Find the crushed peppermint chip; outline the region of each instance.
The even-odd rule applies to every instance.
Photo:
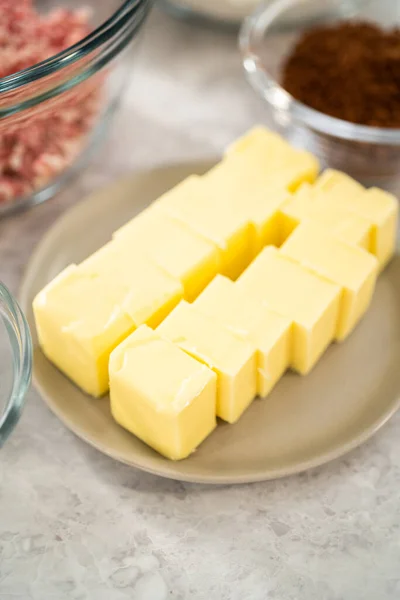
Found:
[[[44,187],[59,174],[72,164],[86,143],[87,137],[94,125],[100,109],[100,76],[95,76],[51,99],[41,102],[39,106],[27,109],[0,120],[0,205],[28,195]],[[0,0],[0,79],[32,66],[57,54],[83,39],[89,32],[89,11],[85,9],[73,10],[57,8],[46,14],[40,14],[35,9],[32,0]],[[63,70],[63,74],[57,73],[29,85],[29,93],[37,94],[48,89],[50,83],[60,83],[73,74],[78,67]],[[23,87],[0,95],[0,108],[26,100],[26,92]]]

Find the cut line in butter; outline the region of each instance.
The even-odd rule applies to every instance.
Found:
[[[238,285],[225,277],[218,275],[207,287],[197,299],[194,304],[195,308],[200,312],[214,319],[227,328],[237,336],[249,341],[257,350],[257,393],[261,396],[268,395],[288,367],[290,362],[292,347],[292,322],[285,317],[267,309],[264,305],[246,294],[242,294]]]
[[[191,454],[216,427],[216,377],[213,371],[190,356],[174,344],[163,338],[146,326],[141,326],[113,351],[110,358],[110,398],[112,414],[118,423],[169,459],[180,460]]]
[[[295,261],[314,272],[340,286],[342,291],[336,334],[336,340],[343,340],[348,336],[365,313],[369,306],[375,286],[378,269],[378,260],[364,249],[343,242],[319,227],[316,223],[306,222],[299,225],[280,250],[281,254]]]
[[[156,330],[159,334],[167,338],[189,354],[215,371],[217,375],[217,416],[230,423],[235,423],[257,394],[257,373],[256,348],[247,340],[242,339],[221,325],[214,319],[209,318],[198,311],[194,305],[182,301],[170,314]]]
[[[293,344],[291,360],[291,367],[302,374],[307,374],[311,370],[325,350],[334,338],[337,328],[341,290],[339,286],[322,278],[282,255],[276,248],[269,246],[264,249],[240,277],[237,283],[242,292],[256,299],[270,309],[294,322],[293,333]]]

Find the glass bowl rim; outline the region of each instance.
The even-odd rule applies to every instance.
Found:
[[[247,78],[255,90],[274,108],[279,111],[288,113],[297,121],[320,133],[326,134],[334,138],[355,142],[377,144],[386,144],[392,146],[400,145],[400,128],[384,128],[357,124],[324,114],[298,101],[278,83],[264,66],[260,57],[253,49],[255,42],[260,41],[283,12],[301,4],[307,4],[310,0],[275,0],[267,4],[263,2],[243,21],[239,34],[239,48]]]
[[[116,9],[112,15],[80,41],[61,52],[28,68],[18,71],[0,79],[0,93],[9,92],[56,72],[66,67],[92,52],[114,37],[129,22],[134,19],[137,14],[141,15],[143,7],[150,4],[153,0],[124,0],[120,6]]]
[[[13,365],[13,382],[11,391],[8,397],[3,411],[0,415],[0,448],[9,436],[20,416],[25,399],[31,383],[33,359],[33,349],[32,340],[28,323],[17,301],[5,285],[0,280],[0,301],[4,308],[2,312],[2,316],[5,323],[10,345]]]

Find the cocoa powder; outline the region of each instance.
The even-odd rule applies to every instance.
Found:
[[[384,30],[370,23],[358,22],[340,22],[334,25],[315,28],[304,33],[292,50],[283,67],[282,83],[284,88],[299,101],[321,112],[353,123],[390,128],[400,128],[400,29]]]

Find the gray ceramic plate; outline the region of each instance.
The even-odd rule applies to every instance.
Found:
[[[35,348],[34,382],[50,408],[74,433],[102,452],[120,461],[152,473],[171,478],[196,482],[217,483],[248,482],[275,478],[299,472],[324,463],[342,455],[362,443],[377,431],[399,407],[400,373],[400,256],[396,257],[380,278],[372,305],[367,315],[349,339],[343,345],[332,345],[311,374],[303,378],[292,373],[287,373],[267,399],[256,399],[236,425],[221,424],[190,458],[177,463],[166,460],[115,423],[111,417],[108,398],[97,400],[86,396],[47,361],[38,348],[31,306],[34,295],[66,265],[81,260],[108,240],[114,230],[174,184],[193,172],[202,173],[210,164],[188,164],[135,175],[93,194],[62,216],[40,243],[29,265],[21,290],[21,301],[32,330]]]

